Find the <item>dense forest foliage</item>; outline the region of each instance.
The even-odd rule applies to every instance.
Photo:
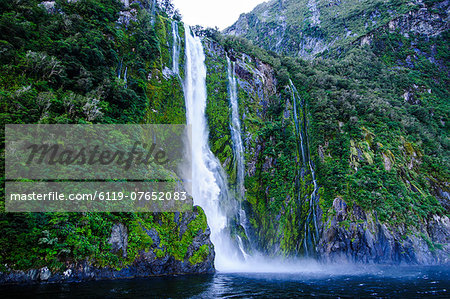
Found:
[[[118,1],[103,0],[57,1],[53,6],[47,7],[39,1],[27,0],[18,2],[0,1],[0,99],[2,124],[27,124],[150,123],[185,123],[185,115],[181,88],[177,79],[161,82],[163,61],[167,63],[170,59],[170,50],[168,44],[172,32],[170,16],[180,19],[170,1],[161,1],[155,10],[135,4],[126,8]],[[46,266],[53,271],[63,270],[66,264],[88,261],[95,266],[103,267],[122,268],[133,263],[142,250],[152,250],[157,257],[171,256],[182,261],[188,258],[186,252],[198,230],[206,230],[206,219],[202,209],[195,209],[195,215],[181,233],[173,213],[5,213],[2,203],[0,217],[0,271],[11,269],[34,269]],[[128,228],[128,245],[126,255],[112,252],[109,240],[112,227],[117,223],[122,223]],[[204,246],[187,260],[193,264],[201,262],[210,249]],[[155,230],[161,238],[161,243],[154,245],[148,230]],[[4,162],[2,162],[2,185],[1,194],[4,201]],[[130,12],[128,19],[121,19],[122,12]]]

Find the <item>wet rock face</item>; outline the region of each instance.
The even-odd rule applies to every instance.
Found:
[[[42,281],[47,281],[49,279],[51,275],[51,271],[46,267],[43,267],[45,268],[40,269],[39,278]]]
[[[122,256],[125,257],[127,256],[128,238],[128,229],[121,223],[120,223],[113,226],[110,238],[108,241],[109,244],[111,244],[111,251],[114,252],[121,252]]]
[[[48,13],[57,13],[56,4],[55,6],[56,2],[54,1],[44,1],[40,3],[40,6],[44,8],[47,12]]]
[[[432,241],[436,243],[443,244],[447,244],[447,246],[449,246],[450,240],[450,221],[448,217],[442,217],[435,215],[432,220],[430,220],[427,227],[431,240]]]
[[[444,31],[449,29],[448,21],[449,1],[447,0],[436,4],[435,7],[429,8],[424,6],[416,11],[411,11],[404,15],[389,22],[388,27],[391,32],[398,31],[403,34],[413,33],[431,36],[435,36],[440,34]],[[443,14],[434,13],[438,8]]]
[[[221,45],[213,41],[204,39],[204,43],[206,56],[218,58],[225,60],[227,55],[235,64],[235,72],[238,86],[238,90],[242,90],[251,97],[252,104],[257,110],[251,112],[249,105],[244,106],[244,113],[242,121],[242,132],[245,145],[245,152],[249,153],[250,159],[246,160],[246,167],[249,176],[254,176],[256,171],[256,165],[258,158],[264,149],[264,143],[258,141],[256,136],[246,129],[244,120],[247,115],[254,113],[264,121],[264,114],[268,107],[270,97],[276,94],[277,90],[277,82],[274,68],[258,59],[245,54],[236,52],[231,49],[227,52]],[[274,166],[275,160],[270,158],[265,160],[264,169],[269,169]],[[222,71],[221,69],[211,68],[207,71],[212,72]],[[249,146],[253,141],[256,141],[254,147]]]
[[[430,179],[429,181],[431,188],[432,193],[438,200],[442,206],[446,209],[447,213],[450,213],[450,184],[447,182],[437,182],[436,180],[432,180]]]
[[[391,171],[392,167],[392,162],[389,158],[385,153],[382,153],[383,162],[385,170],[387,171]]]
[[[450,28],[449,22],[450,2],[449,0],[441,1],[434,4],[430,7],[428,7],[421,1],[421,7],[417,10],[411,11],[392,20],[385,25],[376,30],[386,29],[390,32],[397,32],[407,37],[411,34],[418,34],[432,37],[437,36]],[[359,38],[358,41],[361,45],[371,45],[377,33],[372,32]],[[407,101],[407,98],[404,96]]]
[[[203,232],[197,233],[192,242],[188,248],[185,259],[182,261],[176,260],[174,257],[166,255],[162,258],[158,258],[155,253],[155,249],[163,249],[164,246],[159,243],[161,239],[156,230],[152,229],[145,232],[152,238],[153,242],[151,249],[145,252],[141,252],[141,254],[135,262],[129,269],[135,273],[137,277],[169,274],[200,273],[214,273],[214,255],[213,245],[210,240],[210,231],[209,227]],[[188,260],[204,245],[206,245],[211,249],[205,259],[201,262],[193,264]],[[184,213],[182,219],[180,219],[180,234],[183,234],[187,230],[187,226],[197,215],[196,211],[193,213]]]
[[[253,79],[253,75],[248,70],[243,68],[241,65],[242,64],[237,64],[235,69],[237,77],[238,76],[241,80],[250,81],[250,83]]]
[[[359,206],[353,205],[350,209],[342,199],[336,198],[333,203],[332,212],[334,216],[330,217],[327,223],[322,224],[320,241],[317,249],[321,260],[337,262],[341,260],[364,263],[391,263],[434,264],[450,262],[450,221],[447,217],[434,216],[424,227],[407,234],[405,227],[392,227],[388,225],[379,223],[376,217],[370,213],[365,213]]]

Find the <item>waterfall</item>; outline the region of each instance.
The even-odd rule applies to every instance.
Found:
[[[127,68],[126,66],[124,74],[124,78],[125,88],[127,88]]]
[[[186,107],[187,123],[191,125],[192,133],[189,142],[188,150],[192,161],[192,194],[195,205],[201,206],[206,213],[208,224],[211,230],[211,240],[215,247],[215,263],[216,269],[225,271],[236,268],[245,255],[231,238],[228,220],[233,212],[229,210],[233,205],[228,192],[225,174],[218,160],[211,151],[208,142],[208,132],[205,111],[207,101],[205,56],[201,40],[192,34],[189,26],[185,25],[185,38],[186,42],[185,51],[186,58],[185,63],[185,78],[183,86]]]
[[[158,3],[157,5],[157,0],[152,0],[150,13],[151,23],[153,26],[155,22],[156,11],[157,7]]]
[[[300,148],[302,160],[303,164],[306,160],[305,152],[304,147],[305,144],[303,140],[303,136],[298,119],[297,106],[296,98],[297,94],[297,91],[290,78],[289,80],[291,93],[291,97],[293,101],[293,105],[294,109],[293,110],[294,118],[294,122],[297,136],[300,140]]]
[[[252,250],[252,255],[247,255],[242,238],[237,233],[233,238],[231,233],[236,223],[232,220],[239,216],[242,226],[242,221],[246,222],[246,216],[243,210],[237,206],[237,200],[229,194],[226,174],[219,161],[214,155],[209,147],[208,126],[205,111],[207,103],[206,75],[205,56],[201,40],[191,33],[190,27],[185,24],[185,77],[183,83],[183,90],[185,99],[187,123],[191,126],[192,133],[188,140],[187,151],[187,157],[191,157],[192,177],[191,193],[195,205],[202,207],[207,217],[208,225],[211,231],[210,239],[214,245],[215,255],[215,266],[217,270],[227,272],[296,272],[304,268],[306,264],[301,264],[293,260],[271,259],[256,250]],[[243,157],[238,167],[244,170],[243,147],[241,138],[237,92],[237,81],[232,63],[228,60],[230,102],[232,111],[231,130],[235,151],[236,161]],[[310,197],[310,208],[308,219],[315,221],[317,198],[317,188],[313,166],[311,162],[305,164],[303,161],[302,165],[307,165],[314,184],[314,190]],[[302,228],[306,231],[304,240],[315,239],[310,242],[301,242],[307,246],[312,242],[317,242],[316,235],[310,228],[310,222],[306,222],[309,224]],[[297,107],[295,104],[295,119],[297,124],[298,132],[306,132],[306,123],[300,125],[297,116]],[[302,135],[305,161],[309,161],[308,149],[306,135]],[[291,85],[292,95],[297,98],[295,87]],[[243,184],[244,172],[240,178],[240,184]],[[303,121],[306,113],[303,109]]]
[[[242,202],[245,197],[245,189],[244,185],[245,175],[244,150],[241,134],[241,127],[239,111],[239,107],[237,93],[237,81],[235,73],[235,62],[231,62],[231,61],[227,54],[228,78],[228,91],[230,99],[231,111],[231,127],[230,125],[233,148],[233,153],[235,158],[236,176],[236,192],[239,202],[239,210],[237,214],[239,221],[239,223],[242,227],[248,239],[249,237],[246,213],[242,208]],[[249,256],[245,253],[243,242],[241,237],[237,235],[238,244],[246,260]]]
[[[178,28],[178,22],[174,20],[172,22],[173,48],[172,53],[172,72],[177,75],[179,76],[179,68],[180,48],[180,38]]]
[[[122,58],[119,64],[118,69],[118,79],[121,79],[121,75],[123,60],[123,58]]]
[[[215,248],[215,266],[218,271],[251,271],[260,270],[281,271],[292,269],[290,263],[284,263],[279,260],[269,260],[256,250],[250,256],[246,253],[242,238],[237,234],[232,237],[231,232],[236,224],[233,219],[239,218],[239,224],[245,229],[246,216],[244,210],[237,205],[238,201],[229,194],[226,175],[219,161],[210,150],[209,143],[209,136],[207,120],[205,113],[207,102],[206,75],[205,56],[201,40],[191,33],[189,26],[185,25],[185,77],[183,83],[183,90],[185,99],[187,123],[191,126],[192,134],[189,139],[187,148],[192,167],[192,196],[194,200],[194,204],[200,206],[205,212],[211,233],[210,238]],[[300,206],[308,206],[301,212],[304,220],[300,224],[303,236],[300,246],[304,247],[305,254],[309,255],[314,252],[314,247],[318,240],[316,219],[317,215],[318,189],[313,165],[310,159],[306,129],[306,111],[295,87],[291,82],[290,87],[294,105],[294,116],[296,131],[299,141],[299,160],[301,159],[301,171],[309,174],[314,188],[311,194],[299,195]],[[235,73],[235,64],[228,58],[228,69],[229,91],[231,111],[231,130],[237,173],[237,195],[240,203],[245,197],[244,183],[245,169],[237,93],[237,81]],[[176,31],[173,31],[174,37],[173,60],[178,61],[179,50],[176,43]],[[173,66],[174,71],[179,69]],[[300,114],[297,106],[301,108]]]
[[[245,191],[244,184],[245,172],[244,157],[244,153],[243,144],[241,136],[241,126],[240,122],[238,101],[237,94],[237,81],[235,75],[235,62],[232,63],[229,57],[227,55],[228,70],[229,92],[231,108],[231,134],[233,145],[233,150],[235,158],[236,168],[236,184],[237,194],[240,198],[241,201],[244,197]]]
[[[317,207],[319,198],[318,193],[318,186],[313,165],[312,164],[310,157],[307,135],[307,123],[306,110],[304,104],[304,100],[300,99],[298,92],[291,80],[289,79],[291,95],[293,102],[293,110],[295,127],[297,138],[299,141],[299,156],[301,156],[301,169],[311,175],[311,181],[313,185],[313,191],[308,197],[307,211],[302,210],[301,212],[302,218],[305,217],[301,226],[303,237],[302,243],[305,255],[310,256],[314,254],[315,246],[318,241],[317,212]],[[302,208],[305,206],[302,199],[303,195],[299,190],[298,192],[299,204]],[[297,110],[297,98],[301,109],[301,124],[299,121],[299,114]]]

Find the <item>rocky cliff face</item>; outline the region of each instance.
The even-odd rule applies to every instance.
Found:
[[[230,222],[233,223],[234,230],[230,234],[239,236],[243,241],[249,253],[254,249],[262,248],[272,254],[279,251],[279,237],[275,233],[283,230],[283,225],[272,223],[275,228],[269,228],[267,220],[277,217],[263,208],[267,203],[267,198],[258,194],[261,189],[271,195],[273,187],[260,180],[260,173],[278,169],[275,157],[267,155],[268,142],[266,138],[270,137],[261,135],[264,130],[264,122],[270,122],[272,117],[271,107],[280,103],[277,93],[277,81],[273,67],[257,58],[224,46],[214,41],[206,39],[204,41],[208,74],[208,103],[207,112],[210,131],[210,143],[215,154],[220,160],[228,175],[230,191],[234,195],[236,180],[236,165],[231,148],[233,147],[230,129],[230,115],[227,73],[227,55],[234,66],[237,83],[237,93],[241,126],[241,134],[244,147],[245,161],[246,191],[245,199],[236,207],[227,207],[232,210]],[[277,143],[276,138],[272,137],[271,143]],[[270,239],[270,245],[264,242]],[[279,197],[286,197],[287,192]],[[244,215],[239,210],[245,211]],[[282,213],[278,210],[275,214]]]
[[[304,59],[311,59],[326,51],[336,49],[358,40],[366,44],[370,38],[371,32],[385,26],[391,30],[406,33],[410,32],[432,36],[436,35],[448,28],[448,1],[425,1],[421,0],[411,1],[394,0],[388,1],[357,1],[290,0],[278,1],[273,0],[258,6],[252,12],[242,15],[237,22],[225,30],[226,34],[241,36],[251,40],[261,47],[279,54],[302,57]]]
[[[289,74],[286,70],[295,60],[271,65],[255,57],[208,39],[204,39],[207,70],[208,99],[207,110],[211,149],[219,159],[228,175],[230,190],[234,190],[236,171],[232,150],[226,55],[234,62],[238,87],[238,97],[246,164],[245,199],[241,203],[242,214],[233,206],[235,216],[229,219],[235,229],[229,233],[241,236],[248,250],[257,250],[269,256],[301,256],[305,218],[302,212],[312,190],[311,175],[299,170],[298,139],[294,129],[292,92],[288,82],[289,76],[298,84],[313,75],[325,88],[316,93],[311,92],[312,100],[325,103],[314,112],[320,113],[332,108],[337,110],[349,98],[355,100],[343,110],[354,111],[363,98],[347,91],[355,84],[365,85],[365,76],[358,77],[349,84],[346,80],[348,70],[358,65],[350,57],[348,66],[336,67],[341,77],[329,75],[326,63],[316,75],[312,65],[305,63],[306,73]],[[259,45],[276,52],[311,59],[328,49],[352,42],[371,45],[377,28],[408,35],[417,33],[433,36],[448,30],[449,1],[434,2],[431,6],[419,0],[409,4],[404,1],[357,1],[324,1],[316,0],[302,1],[284,0],[269,2],[260,6],[252,13],[242,16],[235,25],[228,29],[226,33],[248,37]],[[164,213],[157,215],[140,215],[115,221],[105,217],[107,236],[97,236],[107,244],[98,247],[114,255],[114,265],[101,265],[95,260],[67,261],[62,270],[55,271],[45,267],[23,271],[8,268],[0,276],[0,283],[82,281],[87,280],[138,277],[167,274],[192,273],[209,273],[214,271],[214,249],[204,213],[197,208],[191,213]],[[334,261],[343,259],[363,263],[409,263],[428,264],[448,262],[450,250],[450,223],[446,216],[433,214],[424,221],[413,225],[395,225],[379,220],[373,209],[363,209],[355,203],[348,204],[339,196],[329,205],[320,200],[322,212],[319,224],[319,238],[316,249],[320,259]],[[149,15],[153,22],[152,27],[158,39],[157,47],[158,57],[144,71],[139,64],[125,62],[126,54],[117,58],[120,67],[111,66],[111,71],[118,72],[118,80],[136,79],[139,72],[139,81],[147,100],[144,123],[185,123],[185,109],[179,77],[171,70],[173,41],[171,20],[158,15]],[[337,128],[337,135],[348,136],[348,143],[335,143],[327,137],[317,147],[318,161],[326,162],[332,160],[330,147],[348,150],[342,161],[343,168],[349,165],[351,175],[356,175],[364,167],[377,163],[374,158],[382,158],[378,172],[389,173],[397,171],[408,191],[420,193],[413,182],[417,174],[407,171],[417,169],[423,162],[422,153],[405,140],[384,147],[371,139],[384,137],[369,133],[351,140],[340,115],[333,115],[327,129]],[[447,182],[441,182],[429,177],[432,193],[448,213],[450,199]],[[416,84],[399,94],[406,104],[420,106],[424,94],[435,93]],[[136,20],[134,8],[130,8],[125,0],[126,7],[118,22],[125,25]],[[42,3],[50,13],[55,13],[53,1]],[[364,109],[376,109],[382,101],[374,101]],[[334,107],[332,100],[324,101],[330,93],[338,98]],[[361,174],[361,191],[369,183]],[[380,93],[380,89],[361,89],[372,94]],[[183,44],[183,26],[177,27]],[[181,49],[180,69],[183,69],[183,47]],[[379,109],[394,110],[391,106],[383,106]],[[306,96],[310,91],[308,86],[301,96]],[[410,206],[430,203],[417,201]],[[391,150],[404,153],[394,156]],[[305,114],[304,124],[311,119]],[[58,227],[51,226],[55,235]],[[447,118],[441,120],[443,128]],[[396,108],[403,104],[394,102]],[[429,112],[417,110],[416,114]],[[364,75],[368,68],[361,68]],[[91,232],[88,222],[86,231]],[[317,155],[311,147],[312,156]],[[353,115],[350,120],[358,121]]]
[[[449,1],[418,1],[359,1],[357,5],[354,1],[272,1],[262,4],[249,14],[242,15],[236,23],[224,32],[229,35],[243,36],[270,51],[310,59],[327,50],[334,55],[358,45],[385,46],[385,41],[375,40],[382,34],[389,36],[401,35],[411,43],[411,53],[406,62],[394,61],[403,67],[417,69],[416,63],[424,56],[439,70],[447,70],[445,63],[436,58],[436,46],[431,45],[430,55],[414,46],[420,38],[428,40],[440,36],[449,30],[448,19]],[[335,199],[330,210],[321,204],[324,210],[320,228],[320,238],[317,248],[318,257],[324,260],[347,260],[366,263],[413,263],[422,264],[447,263],[449,256],[449,223],[446,214],[429,215],[421,223],[394,225],[388,220],[379,221],[375,210],[362,208],[352,203],[349,207],[341,197]],[[249,159],[256,162],[248,166],[248,175],[259,177],[258,166],[270,179],[264,183],[260,182],[265,188],[264,192],[253,192],[253,187],[247,190],[249,212],[259,245],[267,254],[286,255],[299,249],[285,241],[298,242],[301,232],[293,232],[292,226],[298,225],[299,219],[290,219],[285,214],[299,216],[297,202],[291,200],[295,194],[288,192],[272,197],[271,193],[279,179],[274,174],[281,157],[272,156],[266,151],[277,138],[270,134],[267,139],[258,136],[266,142],[257,143]],[[394,156],[389,149],[380,149],[382,167],[385,172],[397,172],[407,189],[417,194],[423,191],[408,176],[424,170],[418,170],[424,161],[421,151],[412,149],[411,144],[400,137],[399,148],[404,154]],[[351,173],[358,173],[363,165],[377,163],[378,157],[373,151],[377,146],[362,145],[365,141],[350,140],[349,149]],[[430,192],[448,212],[448,183],[430,177],[428,187]],[[431,94],[431,90],[414,84],[403,95],[406,104],[416,107],[425,106],[417,97],[419,88],[424,94]],[[279,85],[275,96],[282,98],[282,105],[288,119],[292,107]],[[326,154],[327,143],[318,146],[318,154],[322,162],[330,161],[332,157]],[[259,216],[276,219],[275,223],[266,223]],[[277,199],[284,202],[279,210],[275,209]],[[341,135],[345,123],[337,121]],[[312,101],[322,101],[323,94],[317,93],[318,98]],[[261,153],[265,153],[264,161],[258,160]],[[337,88],[330,81],[329,89]],[[319,80],[327,80],[322,73]],[[364,133],[369,141],[373,138]],[[291,187],[287,183],[285,190]],[[403,39],[399,44],[406,44]],[[400,49],[390,49],[395,52]],[[329,105],[322,108],[329,109]]]
[[[394,263],[417,264],[444,264],[450,262],[450,222],[447,216],[434,216],[431,220],[417,228],[402,226],[395,227],[378,222],[376,213],[364,212],[358,205],[348,206],[341,198],[336,198],[333,203],[332,216],[322,223],[322,233],[318,248],[320,259],[327,261],[349,261],[363,263]]]
[[[428,6],[421,0],[417,2],[417,9],[410,11],[407,13],[394,18],[384,25],[369,33],[358,38],[356,42],[362,45],[371,45],[375,36],[382,31],[386,30],[391,33],[399,33],[408,38],[412,34],[417,34],[429,37],[434,37],[439,35],[450,28],[449,21],[450,13],[450,1],[447,0],[443,1],[439,1]]]
[[[390,225],[386,223],[380,223],[374,211],[364,211],[356,204],[347,205],[341,198],[336,198],[331,209],[324,218],[321,239],[318,249],[320,256],[326,260],[335,260],[344,259],[358,262],[379,263],[410,263],[425,264],[448,263],[450,254],[450,229],[448,217],[450,197],[446,191],[449,183],[431,178],[428,178],[430,193],[437,199],[446,212],[442,216],[434,215],[419,224],[411,225]],[[394,62],[401,67],[417,69],[417,60],[424,58],[430,62],[433,68],[448,73],[446,63],[436,58],[436,44],[431,43],[427,46],[432,50],[425,53],[417,48],[418,39],[429,40],[440,36],[448,31],[449,1],[416,1],[414,9],[393,19],[368,34],[361,37],[354,42],[354,46],[369,46],[376,47],[387,43],[381,37],[401,36],[402,40],[401,44],[412,50],[405,60],[399,59]],[[423,157],[402,138],[402,148],[407,161],[399,173],[401,177],[417,168],[422,162]],[[432,93],[431,89],[425,90],[414,83],[402,96],[406,104],[415,107],[423,107],[426,105],[417,98],[420,88],[422,93]],[[351,165],[357,172],[358,162],[367,159],[371,162],[372,156],[367,154],[351,141]],[[382,155],[384,169],[389,172],[394,168],[394,164],[399,162],[399,157],[394,157],[390,151],[385,151]],[[410,180],[401,178],[415,192],[420,192]],[[391,49],[392,53],[401,50]],[[441,43],[437,39],[435,43]]]

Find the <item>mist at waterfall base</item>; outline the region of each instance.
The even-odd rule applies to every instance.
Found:
[[[367,266],[361,265],[357,267],[341,265],[337,265],[299,273],[218,273],[210,275],[186,275],[126,280],[104,281],[70,284],[55,284],[20,286],[0,286],[1,298],[16,298],[27,297],[32,293],[34,298],[47,298],[51,297],[66,298],[203,298],[247,298],[251,297],[272,298],[288,298],[305,296],[334,297],[390,297],[413,298],[423,297],[448,298],[450,287],[450,270],[444,266],[435,267],[413,266]]]

